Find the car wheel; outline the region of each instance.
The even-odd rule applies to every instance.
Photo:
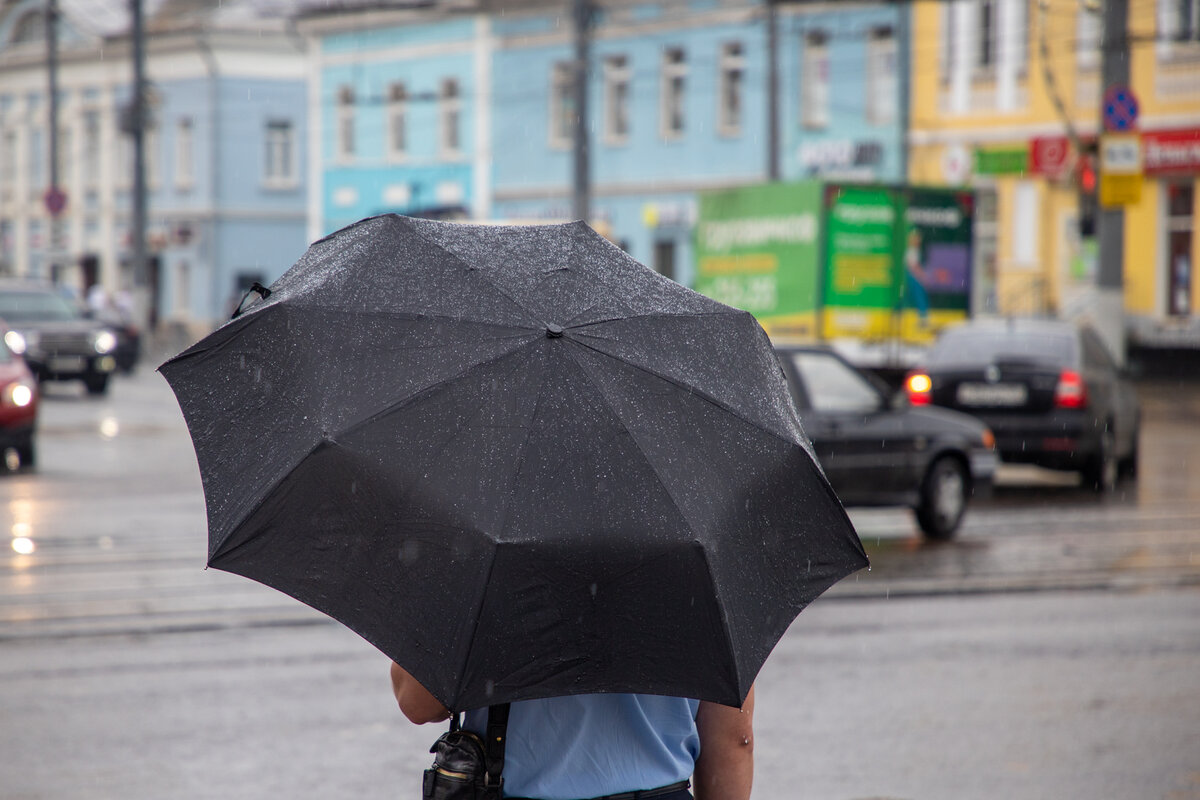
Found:
[[[36,464],[36,449],[31,435],[27,440],[17,447],[16,450],[19,461],[20,467],[27,469],[32,469]]]
[[[1119,472],[1115,436],[1110,422],[1101,433],[1097,452],[1084,466],[1082,471],[1083,479],[1083,485],[1101,494],[1111,493],[1116,487]]]
[[[109,377],[108,373],[98,375],[90,375],[84,378],[84,382],[89,395],[102,395],[106,393],[108,387]]]
[[[942,541],[953,538],[965,513],[969,487],[969,479],[966,468],[961,460],[952,456],[942,456],[931,465],[922,484],[920,502],[916,510],[916,518],[921,529],[928,539]]]
[[[1140,437],[1139,433],[1140,425],[1134,433],[1129,454],[1119,462],[1119,470],[1121,474],[1132,479],[1136,479],[1138,472],[1139,451]]]

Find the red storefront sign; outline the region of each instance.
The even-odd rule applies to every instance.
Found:
[[[1191,173],[1200,173],[1200,128],[1168,131],[1146,132],[1142,134],[1143,170],[1148,175]]]
[[[1068,163],[1071,150],[1069,139],[1065,136],[1042,136],[1033,138],[1030,142],[1030,169],[1032,173],[1054,178],[1063,175],[1067,170]]]

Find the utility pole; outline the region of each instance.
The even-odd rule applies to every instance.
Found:
[[[575,50],[573,91],[575,118],[573,145],[573,195],[572,214],[575,219],[587,221],[591,217],[590,200],[590,159],[587,92],[590,53],[591,19],[592,8],[589,0],[573,0],[573,21]]]
[[[49,182],[44,202],[51,217],[50,226],[51,277],[56,283],[59,277],[57,272],[63,248],[61,221],[60,216],[66,198],[60,187],[59,162],[59,87],[58,18],[59,14],[57,0],[47,0],[45,8],[45,29],[47,50],[48,100],[48,154]]]
[[[776,182],[781,179],[780,158],[779,107],[778,5],[776,0],[766,0],[767,76],[766,95],[767,117],[767,176],[769,181]]]
[[[133,141],[133,169],[132,222],[131,226],[134,293],[139,299],[139,304],[146,313],[144,319],[152,321],[153,315],[149,313],[147,254],[145,246],[146,220],[145,150],[144,143],[147,111],[146,106],[144,35],[142,0],[130,0],[133,72],[132,100],[130,108],[131,128],[129,132]]]
[[[1124,239],[1124,212],[1122,206],[1102,207],[1097,216],[1098,260],[1096,278],[1097,297],[1096,308],[1096,321],[1098,331],[1119,363],[1125,364],[1125,338],[1123,281]],[[1103,0],[1103,31],[1101,47],[1101,94],[1102,98],[1111,88],[1128,86],[1130,81],[1130,52],[1128,30],[1129,0]],[[1105,131],[1102,100],[1100,131]]]

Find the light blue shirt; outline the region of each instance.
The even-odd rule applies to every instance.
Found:
[[[511,703],[503,776],[505,796],[537,798],[541,800],[578,800],[617,793],[657,788],[690,778],[701,747],[695,721],[699,701],[651,695],[619,694],[588,694]],[[463,727],[482,735],[486,729],[487,708],[466,712]]]

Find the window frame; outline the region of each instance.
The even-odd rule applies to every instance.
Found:
[[[632,71],[628,57],[624,54],[610,54],[603,59],[602,69],[604,92],[604,142],[609,145],[620,146],[628,143],[631,131],[630,107],[632,86]]]
[[[825,130],[831,125],[831,79],[829,41],[829,34],[822,30],[811,30],[803,34],[801,63],[802,62],[800,109],[802,127],[807,130]]]
[[[722,42],[718,62],[717,119],[717,131],[723,137],[734,138],[742,136],[745,103],[746,67],[746,52],[741,40]]]
[[[297,127],[293,120],[280,117],[271,117],[265,120],[263,128],[264,166],[262,180],[263,186],[269,189],[291,189],[298,186]],[[279,165],[278,171],[274,168]]]
[[[402,162],[408,159],[410,155],[409,128],[409,95],[406,82],[394,81],[388,84],[388,100],[386,114],[386,135],[388,160],[395,162]]]
[[[687,111],[686,106],[688,69],[686,49],[681,46],[667,46],[662,53],[660,84],[659,123],[661,138],[666,141],[680,141],[685,137],[687,125]]]

